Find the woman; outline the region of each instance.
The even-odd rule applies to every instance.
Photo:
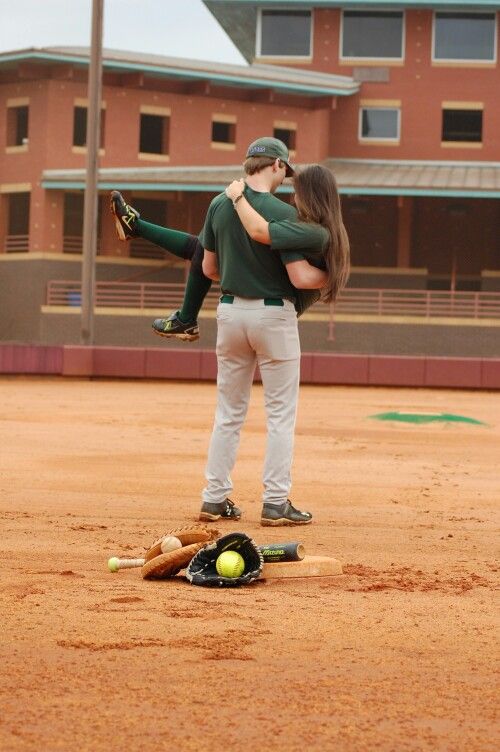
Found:
[[[253,239],[270,246],[274,250],[295,250],[298,258],[304,258],[314,267],[325,270],[322,293],[318,291],[318,282],[312,282],[303,274],[291,280],[297,289],[295,306],[298,317],[321,297],[326,302],[332,302],[347,281],[349,270],[349,243],[342,219],[339,196],[335,180],[331,172],[321,165],[310,165],[294,176],[295,202],[298,213],[298,221],[285,220],[267,222],[252,208],[244,196],[245,184],[244,180],[234,181],[226,190],[227,196],[235,202],[235,208],[246,230]],[[161,336],[191,341],[200,338],[197,317],[212,282],[202,271],[203,248],[196,236],[143,221],[137,211],[126,203],[119,191],[111,191],[111,210],[114,216],[118,238],[123,241],[136,237],[142,237],[182,259],[191,260],[191,266],[181,309],[164,319],[156,319],[153,323],[153,331]]]
[[[296,173],[294,178],[295,202],[298,214],[298,221],[285,220],[268,222],[255,211],[245,198],[245,185],[244,180],[233,181],[224,192],[230,198],[247,233],[256,241],[270,246],[272,250],[300,250],[309,263],[327,272],[327,280],[320,297],[327,303],[333,302],[347,281],[349,273],[349,241],[342,219],[340,199],[335,179],[331,171],[319,164],[311,165]]]

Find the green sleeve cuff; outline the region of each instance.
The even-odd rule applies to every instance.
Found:
[[[282,261],[285,265],[292,262],[297,261],[304,260],[305,256],[301,252],[297,251],[281,251],[280,256]]]

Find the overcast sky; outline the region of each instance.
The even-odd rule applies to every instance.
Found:
[[[200,0],[104,0],[104,46],[109,48],[241,64],[247,64],[226,34]],[[90,46],[90,36],[92,0],[0,0],[0,52],[33,47],[80,45]]]

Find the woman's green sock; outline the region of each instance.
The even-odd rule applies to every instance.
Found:
[[[189,243],[192,239],[192,235],[176,230],[160,226],[138,219],[136,227],[138,235],[178,257],[183,259],[190,258],[192,250]],[[179,313],[180,320],[184,323],[195,321],[202,306],[206,295],[211,286],[211,280],[198,271],[194,271],[191,269],[188,276],[182,306]]]
[[[136,227],[139,236],[166,250],[177,257],[185,259],[188,242],[192,236],[184,232],[160,226],[138,219]]]
[[[182,307],[179,313],[179,318],[183,323],[187,323],[196,321],[197,317],[212,283],[210,279],[199,273],[190,270],[187,281],[184,296]]]

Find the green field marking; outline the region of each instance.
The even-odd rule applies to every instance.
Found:
[[[369,416],[370,418],[382,421],[393,421],[417,424],[425,424],[434,422],[451,423],[463,423],[477,425],[488,425],[485,423],[470,417],[454,414],[442,413],[407,412],[393,411]]]

